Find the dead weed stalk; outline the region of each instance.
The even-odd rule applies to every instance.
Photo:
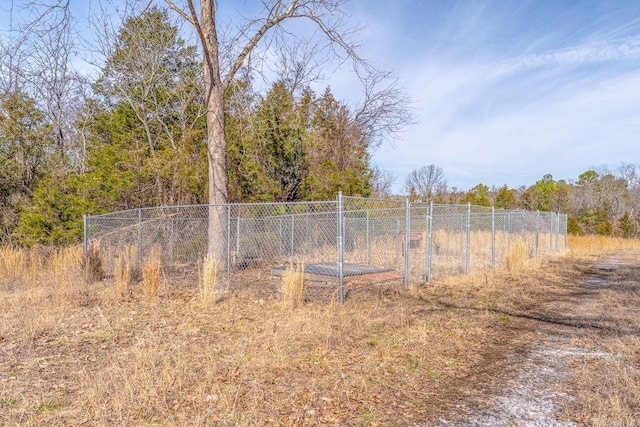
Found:
[[[114,268],[115,288],[116,296],[121,299],[129,296],[131,292],[130,288],[134,281],[136,275],[134,270],[135,261],[137,257],[137,248],[130,246],[126,246],[114,261]]]
[[[284,304],[292,308],[297,308],[301,306],[303,301],[304,283],[304,263],[291,263],[289,267],[283,272],[281,283],[281,290]]]
[[[150,298],[157,298],[159,294],[162,269],[161,258],[161,251],[160,247],[154,247],[148,257],[143,261],[142,270],[142,285],[143,295],[144,295]]]
[[[529,264],[531,257],[530,248],[527,242],[522,240],[517,240],[516,242],[510,245],[509,250],[505,253],[504,262],[505,268],[512,273],[518,273],[523,271]]]

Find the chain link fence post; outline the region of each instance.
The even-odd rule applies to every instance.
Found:
[[[567,227],[568,223],[568,215],[564,214],[566,215],[563,215],[563,222],[564,228],[563,226],[564,232],[563,231],[564,236],[564,250],[566,251],[568,248],[568,231]]]
[[[138,207],[138,267],[142,269],[143,258],[143,254],[142,233],[142,209]]]
[[[366,211],[366,265],[370,265],[371,261],[370,260],[370,213],[368,208]]]
[[[294,214],[290,215],[291,219],[291,229],[290,250],[290,257],[292,263],[294,261],[295,251],[295,245],[294,241],[295,233],[295,219]]]
[[[170,264],[173,266],[175,263],[174,259],[175,247],[175,235],[174,237],[175,229],[175,220],[172,216],[171,218],[170,231],[169,254]]]
[[[226,246],[227,279],[227,288],[230,293],[231,290],[231,258],[230,254],[231,246],[231,205],[227,203],[227,232]]]
[[[278,253],[281,258],[283,255],[283,218],[279,218],[278,221],[278,249],[279,249]]]
[[[466,220],[466,249],[465,270],[465,274],[469,274],[470,270],[470,257],[471,235],[471,204],[469,201],[467,205]]]
[[[337,262],[338,276],[338,284],[339,304],[344,304],[344,279],[343,275],[344,253],[344,236],[343,199],[342,192],[338,192],[337,201],[337,244],[338,258]]]
[[[540,256],[539,251],[539,243],[540,223],[540,212],[538,209],[536,212],[536,231],[535,246],[535,250],[536,258]]]
[[[427,222],[428,220],[427,230],[428,234],[427,241],[427,257],[426,273],[425,282],[430,282],[431,278],[431,275],[433,247],[433,201],[430,201]]]
[[[495,209],[493,205],[491,208],[491,232],[492,234],[491,239],[491,243],[492,247],[491,248],[491,264],[492,268],[496,268],[496,243],[495,239],[496,235],[495,231]]]
[[[239,262],[240,258],[241,234],[241,218],[238,214],[238,216],[236,219],[236,240],[235,257],[236,263]]]
[[[553,230],[555,223],[553,219],[553,212],[550,212],[546,215],[549,219],[549,253],[553,253]]]
[[[560,252],[560,248],[558,246],[558,239],[560,239],[560,214],[558,213],[556,213],[556,219],[555,217],[556,223],[556,253]]]
[[[404,256],[404,272],[403,289],[406,290],[408,289],[409,278],[410,256],[410,231],[411,233],[410,203],[407,198],[405,201],[405,223]]]

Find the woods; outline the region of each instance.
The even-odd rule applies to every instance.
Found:
[[[342,1],[264,1],[252,17],[240,16],[233,27],[217,28],[216,7],[212,1],[201,1],[199,11],[191,0],[180,5],[169,0],[140,4],[131,0],[115,18],[93,17],[93,28],[104,33],[93,47],[91,72],[79,71],[79,56],[86,48],[75,32],[69,1],[58,0],[47,3],[16,2],[16,15],[0,44],[0,244],[72,244],[82,237],[82,215],[149,206],[333,199],[339,190],[346,195],[390,197],[396,176],[371,164],[371,155],[378,145],[412,123],[410,101],[395,78],[361,58],[352,36],[356,30],[345,25]],[[626,237],[638,236],[640,193],[640,165],[622,164],[616,172],[587,170],[573,182],[557,181],[547,174],[532,186],[517,189],[479,184],[467,192],[447,186],[444,170],[432,164],[410,172],[404,184],[406,197],[439,203],[470,203],[509,209],[568,211],[572,233],[614,234]],[[363,98],[360,104],[337,99],[329,86],[318,91],[319,63],[328,59],[348,63],[362,85]],[[299,19],[318,29],[312,36],[303,31],[295,37],[287,23]],[[209,241],[215,241],[215,221],[210,222]]]

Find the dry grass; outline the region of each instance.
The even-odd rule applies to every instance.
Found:
[[[607,427],[613,425],[634,427],[640,424],[640,375],[639,356],[640,342],[639,337],[635,335],[630,337],[597,337],[598,346],[590,351],[585,352],[584,356],[576,359],[572,364],[577,398],[570,407],[569,412],[574,419],[587,425]],[[596,337],[577,339],[575,344],[587,349],[592,347]]]
[[[172,291],[158,294],[163,304],[144,304],[144,286],[131,284],[128,299],[113,298],[118,277],[93,284],[86,291],[65,293],[65,305],[57,304],[53,281],[55,257],[13,249],[2,249],[0,287],[0,425],[96,426],[155,425],[225,426],[230,425],[407,425],[434,422],[451,406],[472,395],[481,396],[490,392],[489,385],[513,368],[509,354],[522,351],[534,336],[533,323],[522,315],[553,306],[572,292],[573,281],[590,271],[594,255],[581,247],[591,245],[571,240],[572,256],[553,258],[549,263],[523,265],[517,272],[497,269],[435,281],[426,286],[403,292],[382,285],[372,286],[342,305],[304,304],[293,310],[280,303],[228,297],[223,304],[202,304],[204,269],[199,284],[168,284]],[[576,365],[575,392],[578,398],[569,415],[593,426],[606,419],[617,425],[630,425],[638,401],[638,322],[628,311],[606,308],[620,303],[620,294],[612,293],[591,309],[595,318],[606,312],[609,329],[619,334],[607,338],[596,333],[577,336],[575,345],[596,350],[601,343],[614,358],[587,360]],[[626,302],[638,304],[635,284],[625,281]],[[82,283],[83,271],[64,273]],[[5,264],[20,265],[20,269],[6,269]],[[209,268],[210,277],[215,277],[215,264]],[[215,280],[207,287],[213,295]],[[598,374],[587,383],[589,372]]]
[[[304,263],[299,263],[295,264],[291,263],[289,267],[283,272],[282,279],[281,291],[284,303],[291,308],[297,308],[301,306],[303,302],[304,284]]]
[[[616,250],[634,248],[640,248],[640,239],[627,239],[605,236],[589,235],[591,236],[575,236],[569,235],[568,239],[568,243],[571,255],[595,255]]]
[[[84,265],[81,248],[56,249],[38,248],[27,251],[20,249],[3,247],[0,251],[0,325],[10,329],[22,340],[28,341],[40,335],[49,328],[56,327],[62,316],[74,307],[84,305],[90,297],[84,277]],[[5,334],[0,328],[0,346],[4,341]]]
[[[130,297],[131,287],[134,283],[136,275],[135,272],[135,264],[137,256],[137,248],[130,246],[123,248],[122,253],[114,261],[114,276],[115,284],[114,289],[117,297],[120,299]]]
[[[512,244],[504,257],[504,266],[509,272],[516,273],[520,273],[526,269],[532,258],[532,255],[528,244],[525,241],[519,240]]]
[[[577,398],[568,410],[574,419],[587,425],[596,426],[640,426],[640,310],[640,262],[640,241],[623,239],[599,237],[571,238],[571,257],[576,268],[586,272],[591,296],[581,303],[581,312],[585,323],[590,326],[574,337],[573,345],[585,351],[584,357],[575,360],[572,367],[575,374],[573,379]],[[603,252],[613,253],[612,262],[601,263],[599,255]]]
[[[24,278],[28,272],[29,260],[28,253],[22,250],[11,247],[0,248],[0,275],[5,281],[18,280]]]
[[[161,276],[162,275],[161,250],[159,247],[154,247],[149,256],[144,259],[142,266],[142,293],[147,297],[152,298],[156,298],[159,296]]]
[[[103,280],[105,277],[105,273],[102,259],[100,255],[100,247],[99,243],[95,243],[88,246],[87,251],[83,260],[83,266],[85,281],[88,284],[94,283]]]

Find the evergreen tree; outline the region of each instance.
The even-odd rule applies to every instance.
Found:
[[[30,205],[32,193],[46,172],[47,168],[51,161],[54,142],[51,132],[52,128],[50,124],[45,121],[43,113],[37,109],[34,100],[25,96],[21,91],[4,94],[0,99],[0,242],[4,243],[12,241],[12,237],[18,224],[20,211]]]
[[[636,226],[628,212],[625,212],[618,222],[618,227],[620,231],[620,235],[624,238],[634,238],[637,234],[637,226]]]
[[[500,208],[510,210],[517,208],[517,204],[516,189],[509,189],[506,184],[499,188],[495,196],[494,203],[494,208]]]
[[[308,88],[297,95],[282,81],[276,82],[262,99],[252,96],[247,81],[234,83],[227,94],[226,130],[228,145],[229,197],[234,201],[248,202],[261,201],[295,201],[311,199],[333,199],[340,190],[346,195],[370,195],[370,179],[372,175],[364,133],[351,117],[348,108],[334,99],[328,88],[319,99]],[[253,107],[247,111],[247,104]]]
[[[368,142],[365,136],[365,132],[350,115],[348,108],[334,98],[328,87],[323,94],[315,103],[315,111],[313,116],[311,138],[309,142],[311,198],[325,200],[335,198],[338,191],[342,191],[345,195],[368,196],[371,191],[369,184],[372,172],[369,166]]]
[[[489,187],[483,184],[478,184],[466,193],[460,202],[462,204],[466,203],[470,203],[477,206],[492,206],[488,196]]]
[[[566,212],[568,208],[569,189],[566,183],[562,181],[558,182],[554,181],[552,175],[546,174],[532,186],[525,190],[521,198],[521,204],[524,209],[533,211],[537,210],[551,212]]]
[[[296,102],[292,93],[283,82],[276,82],[258,107],[256,114],[256,142],[261,154],[263,167],[268,179],[268,186],[265,190],[274,201],[295,201],[303,199],[305,195],[305,182],[308,171],[307,159],[303,143],[306,136],[306,130],[303,122],[299,119]]]
[[[20,221],[20,240],[25,243],[70,243],[82,235],[82,213],[95,213],[146,206],[203,203],[206,199],[207,154],[199,77],[200,68],[194,47],[187,46],[178,36],[177,28],[170,23],[165,11],[153,7],[141,15],[125,20],[99,79],[94,86],[95,98],[88,101],[81,116],[86,140],[86,164],[80,175],[56,171],[40,182],[33,196],[32,205],[24,211]]]
[[[186,45],[178,36],[178,28],[170,23],[166,11],[153,7],[141,15],[125,21],[100,77],[95,86],[98,102],[95,110],[91,136],[95,144],[89,148],[89,156],[118,161],[118,167],[100,162],[94,164],[132,173],[132,191],[123,195],[122,203],[131,206],[188,204],[206,201],[206,186],[199,183],[206,174],[206,145],[201,93],[198,82],[201,64],[196,60],[196,47]],[[115,151],[117,157],[109,156]]]

